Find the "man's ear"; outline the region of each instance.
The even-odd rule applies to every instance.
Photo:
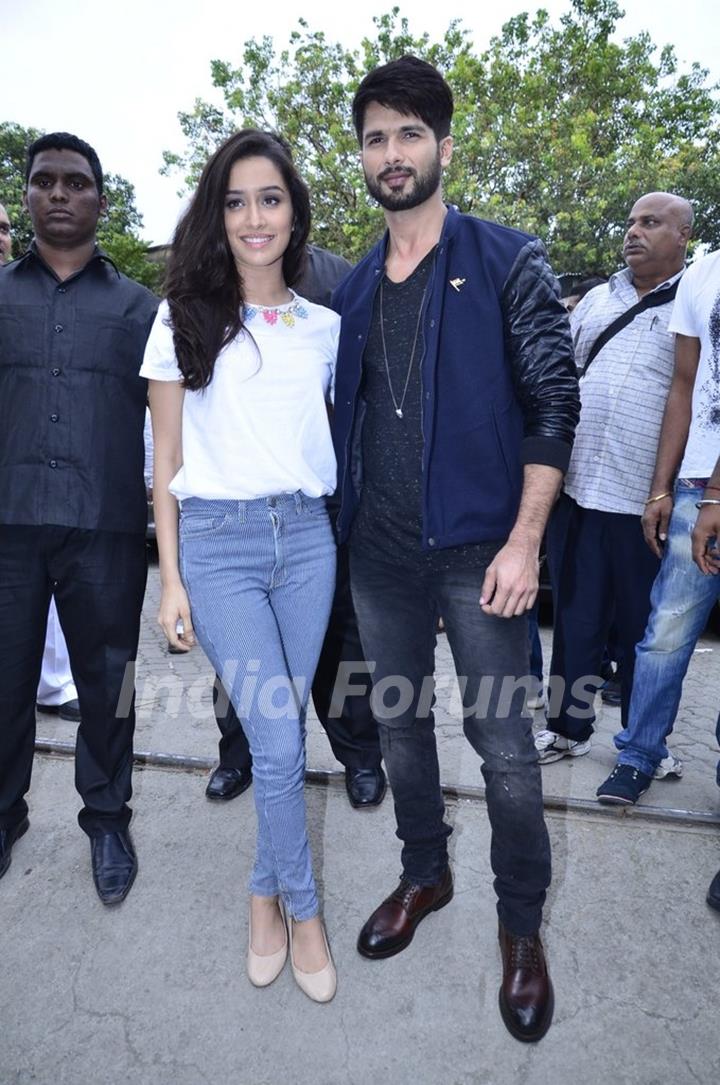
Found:
[[[446,167],[451,161],[453,149],[453,140],[451,136],[448,136],[440,141],[440,162],[442,167]]]
[[[22,207],[24,211],[29,211],[27,200],[27,188],[23,186],[22,193]]]
[[[101,214],[106,214],[108,207],[108,201],[106,196],[104,193],[99,196],[99,209]]]

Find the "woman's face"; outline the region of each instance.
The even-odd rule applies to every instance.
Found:
[[[246,277],[248,271],[268,268],[280,262],[290,240],[294,214],[290,195],[279,168],[269,159],[261,155],[237,160],[230,171],[224,209],[224,223],[229,245],[240,273]]]

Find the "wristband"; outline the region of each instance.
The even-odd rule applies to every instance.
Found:
[[[707,506],[720,506],[720,499],[703,499],[703,500],[696,502],[696,508],[701,509]]]
[[[672,497],[672,492],[668,491],[652,497],[645,501],[646,506],[650,504],[658,501],[668,497]]]

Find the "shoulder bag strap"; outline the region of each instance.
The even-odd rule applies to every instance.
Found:
[[[583,369],[578,373],[578,377],[584,376],[595,358],[600,351],[613,337],[634,320],[636,316],[647,309],[663,305],[675,298],[680,280],[678,279],[668,287],[648,294],[613,321],[597,338],[592,345]]]

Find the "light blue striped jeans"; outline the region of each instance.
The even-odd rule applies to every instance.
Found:
[[[307,833],[304,794],[306,706],[330,614],[335,578],[335,544],[323,498],[309,498],[299,492],[249,501],[188,499],[182,502],[180,525],[180,571],[189,596],[195,635],[224,684],[248,738],[253,760],[254,795],[258,822],[256,856],[249,892],[263,897],[281,894],[289,913],[299,921],[313,917],[319,910]]]

